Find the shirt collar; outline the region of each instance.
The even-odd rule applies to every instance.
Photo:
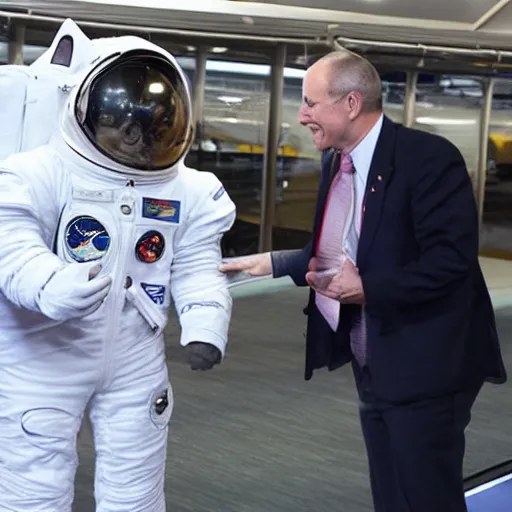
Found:
[[[379,118],[372,128],[365,137],[354,149],[350,154],[352,159],[354,168],[357,176],[366,181],[377,142],[383,123],[383,114],[381,114]]]

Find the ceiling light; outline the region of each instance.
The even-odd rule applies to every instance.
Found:
[[[149,84],[149,92],[153,94],[160,94],[164,92],[164,87],[163,83],[159,82],[154,82]]]
[[[226,103],[241,103],[243,100],[244,99],[240,97],[230,96],[219,96],[217,99]]]
[[[459,125],[459,126],[466,125],[471,125],[476,124],[476,119],[454,119],[446,118],[424,117],[417,117],[416,122],[420,124],[435,125],[454,125],[452,126]]]

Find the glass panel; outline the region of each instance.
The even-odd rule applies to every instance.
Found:
[[[403,122],[404,103],[406,87],[406,74],[403,72],[396,72],[392,73],[381,73],[383,101],[383,110],[385,115],[394,122],[401,123]]]
[[[226,62],[210,59],[207,64],[204,98],[203,116],[199,123],[196,143],[186,161],[187,165],[213,173],[221,180],[237,207],[237,219],[231,231],[223,238],[223,251],[225,256],[248,254],[258,250],[260,210],[263,158],[267,127],[267,118],[269,98],[269,67]]]
[[[426,75],[423,82],[419,82],[417,87],[414,128],[440,135],[451,141],[460,151],[464,158],[474,186],[476,186],[476,176],[478,165],[478,151],[481,108],[484,94],[481,79],[468,76],[445,76]]]
[[[31,64],[34,61],[46,51],[48,47],[43,46],[27,45],[23,45],[23,54],[24,64],[27,65]],[[5,41],[0,41],[0,64],[8,64],[8,50],[9,44]]]
[[[314,217],[320,172],[320,154],[312,142],[310,131],[299,124],[298,117],[302,99],[302,77],[296,78],[285,78],[282,109],[282,130],[279,145],[275,214],[273,226],[273,250],[291,249],[304,247],[310,238]]]
[[[512,225],[512,80],[497,79],[494,86],[493,103],[489,129],[488,162],[482,230],[481,236],[482,254],[501,258],[512,259],[512,237],[510,237],[510,229]]]

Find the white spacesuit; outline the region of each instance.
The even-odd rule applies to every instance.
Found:
[[[168,377],[162,334],[172,300],[181,323],[181,344],[188,348],[192,369],[208,369],[220,362],[225,350],[232,305],[225,276],[217,270],[221,261],[220,238],[234,223],[235,207],[216,176],[188,168],[182,163],[193,137],[190,96],[184,75],[170,54],[143,39],[129,36],[100,41],[94,46],[97,56],[83,72],[69,95],[59,131],[48,144],[28,152],[14,154],[0,164],[0,511],[66,512],[71,509],[76,462],[76,438],[87,405],[90,411],[97,457],[95,488],[97,512],[165,512],[163,488],[168,425],[174,405]]]

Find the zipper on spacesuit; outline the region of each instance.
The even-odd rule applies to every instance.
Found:
[[[157,314],[159,313],[154,311],[154,305],[145,303],[144,297],[141,298],[140,294],[132,287],[128,287],[126,298],[134,305],[137,310],[149,325],[153,333],[155,333],[159,331],[164,320]],[[126,184],[126,187],[133,188],[135,187],[135,183],[133,179],[129,179]]]
[[[137,197],[137,193],[133,187],[123,188],[117,203],[121,227],[119,234],[118,257],[118,263],[115,267],[114,273],[112,277],[113,285],[111,292],[112,299],[109,305],[109,318],[106,336],[105,355],[105,362],[107,366],[105,370],[105,379],[108,379],[108,365],[111,358],[111,353],[114,348],[119,336],[121,324],[120,320],[125,301],[123,300],[129,256],[132,249],[133,236],[135,225],[135,209]]]

